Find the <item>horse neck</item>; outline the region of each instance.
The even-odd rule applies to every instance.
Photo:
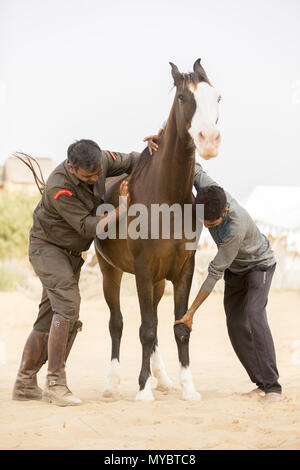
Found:
[[[194,180],[195,151],[192,139],[187,130],[185,130],[180,137],[177,131],[174,106],[173,106],[165,129],[159,144],[159,149],[155,162],[158,166],[159,170],[157,176],[156,184],[167,194],[167,198],[173,202],[184,202],[190,199]]]

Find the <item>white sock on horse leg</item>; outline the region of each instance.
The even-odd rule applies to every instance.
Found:
[[[154,399],[153,393],[152,392],[152,388],[151,384],[152,380],[151,376],[147,379],[144,389],[139,391],[136,396],[136,400],[139,401],[153,401]]]
[[[182,399],[185,400],[201,400],[201,396],[199,392],[196,391],[191,371],[189,367],[185,367],[181,366],[180,371],[180,383],[183,389],[182,395]]]
[[[153,376],[157,379],[157,389],[163,391],[169,390],[173,387],[173,383],[172,382],[168,376],[165,369],[165,366],[162,359],[159,348],[157,345],[151,356],[151,364]]]
[[[108,374],[107,379],[106,385],[103,392],[103,395],[107,397],[111,396],[114,393],[118,392],[118,388],[120,381],[120,365],[118,359],[112,359],[110,366],[110,369]]]

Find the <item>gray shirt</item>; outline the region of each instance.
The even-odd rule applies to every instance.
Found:
[[[210,233],[218,247],[218,251],[215,257],[208,266],[208,275],[201,287],[208,292],[212,291],[217,281],[222,277],[225,270],[228,269],[234,273],[243,273],[259,265],[267,268],[273,266],[276,262],[274,255],[267,237],[261,233],[256,225],[248,213],[229,193],[225,191],[226,193],[229,211],[221,224],[217,227],[209,229]],[[195,178],[194,185],[197,191],[205,187],[218,184],[208,176],[202,168],[200,164],[196,162],[195,167]]]

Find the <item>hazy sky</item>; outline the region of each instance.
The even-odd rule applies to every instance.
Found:
[[[76,139],[89,138],[96,140],[102,148],[118,151],[143,150],[142,138],[156,131],[167,117],[173,100],[172,82],[169,61],[174,62],[181,71],[191,71],[194,62],[199,56],[212,83],[222,95],[219,125],[222,136],[220,153],[217,159],[202,163],[206,171],[236,197],[243,199],[253,187],[259,184],[300,185],[300,0],[204,0],[153,0],[149,1],[135,0],[0,0],[0,164],[15,150],[21,150],[34,156],[51,157],[58,162],[65,158],[68,145]]]

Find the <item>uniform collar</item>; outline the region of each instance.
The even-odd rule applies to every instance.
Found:
[[[63,164],[67,178],[71,180],[72,183],[78,186],[79,185],[81,181],[74,175],[69,171],[67,164],[67,158],[63,163]]]
[[[227,213],[223,220],[217,227],[213,227],[209,229],[210,232],[214,239],[218,241],[220,243],[222,242],[224,238],[230,235],[230,223],[229,218]]]

